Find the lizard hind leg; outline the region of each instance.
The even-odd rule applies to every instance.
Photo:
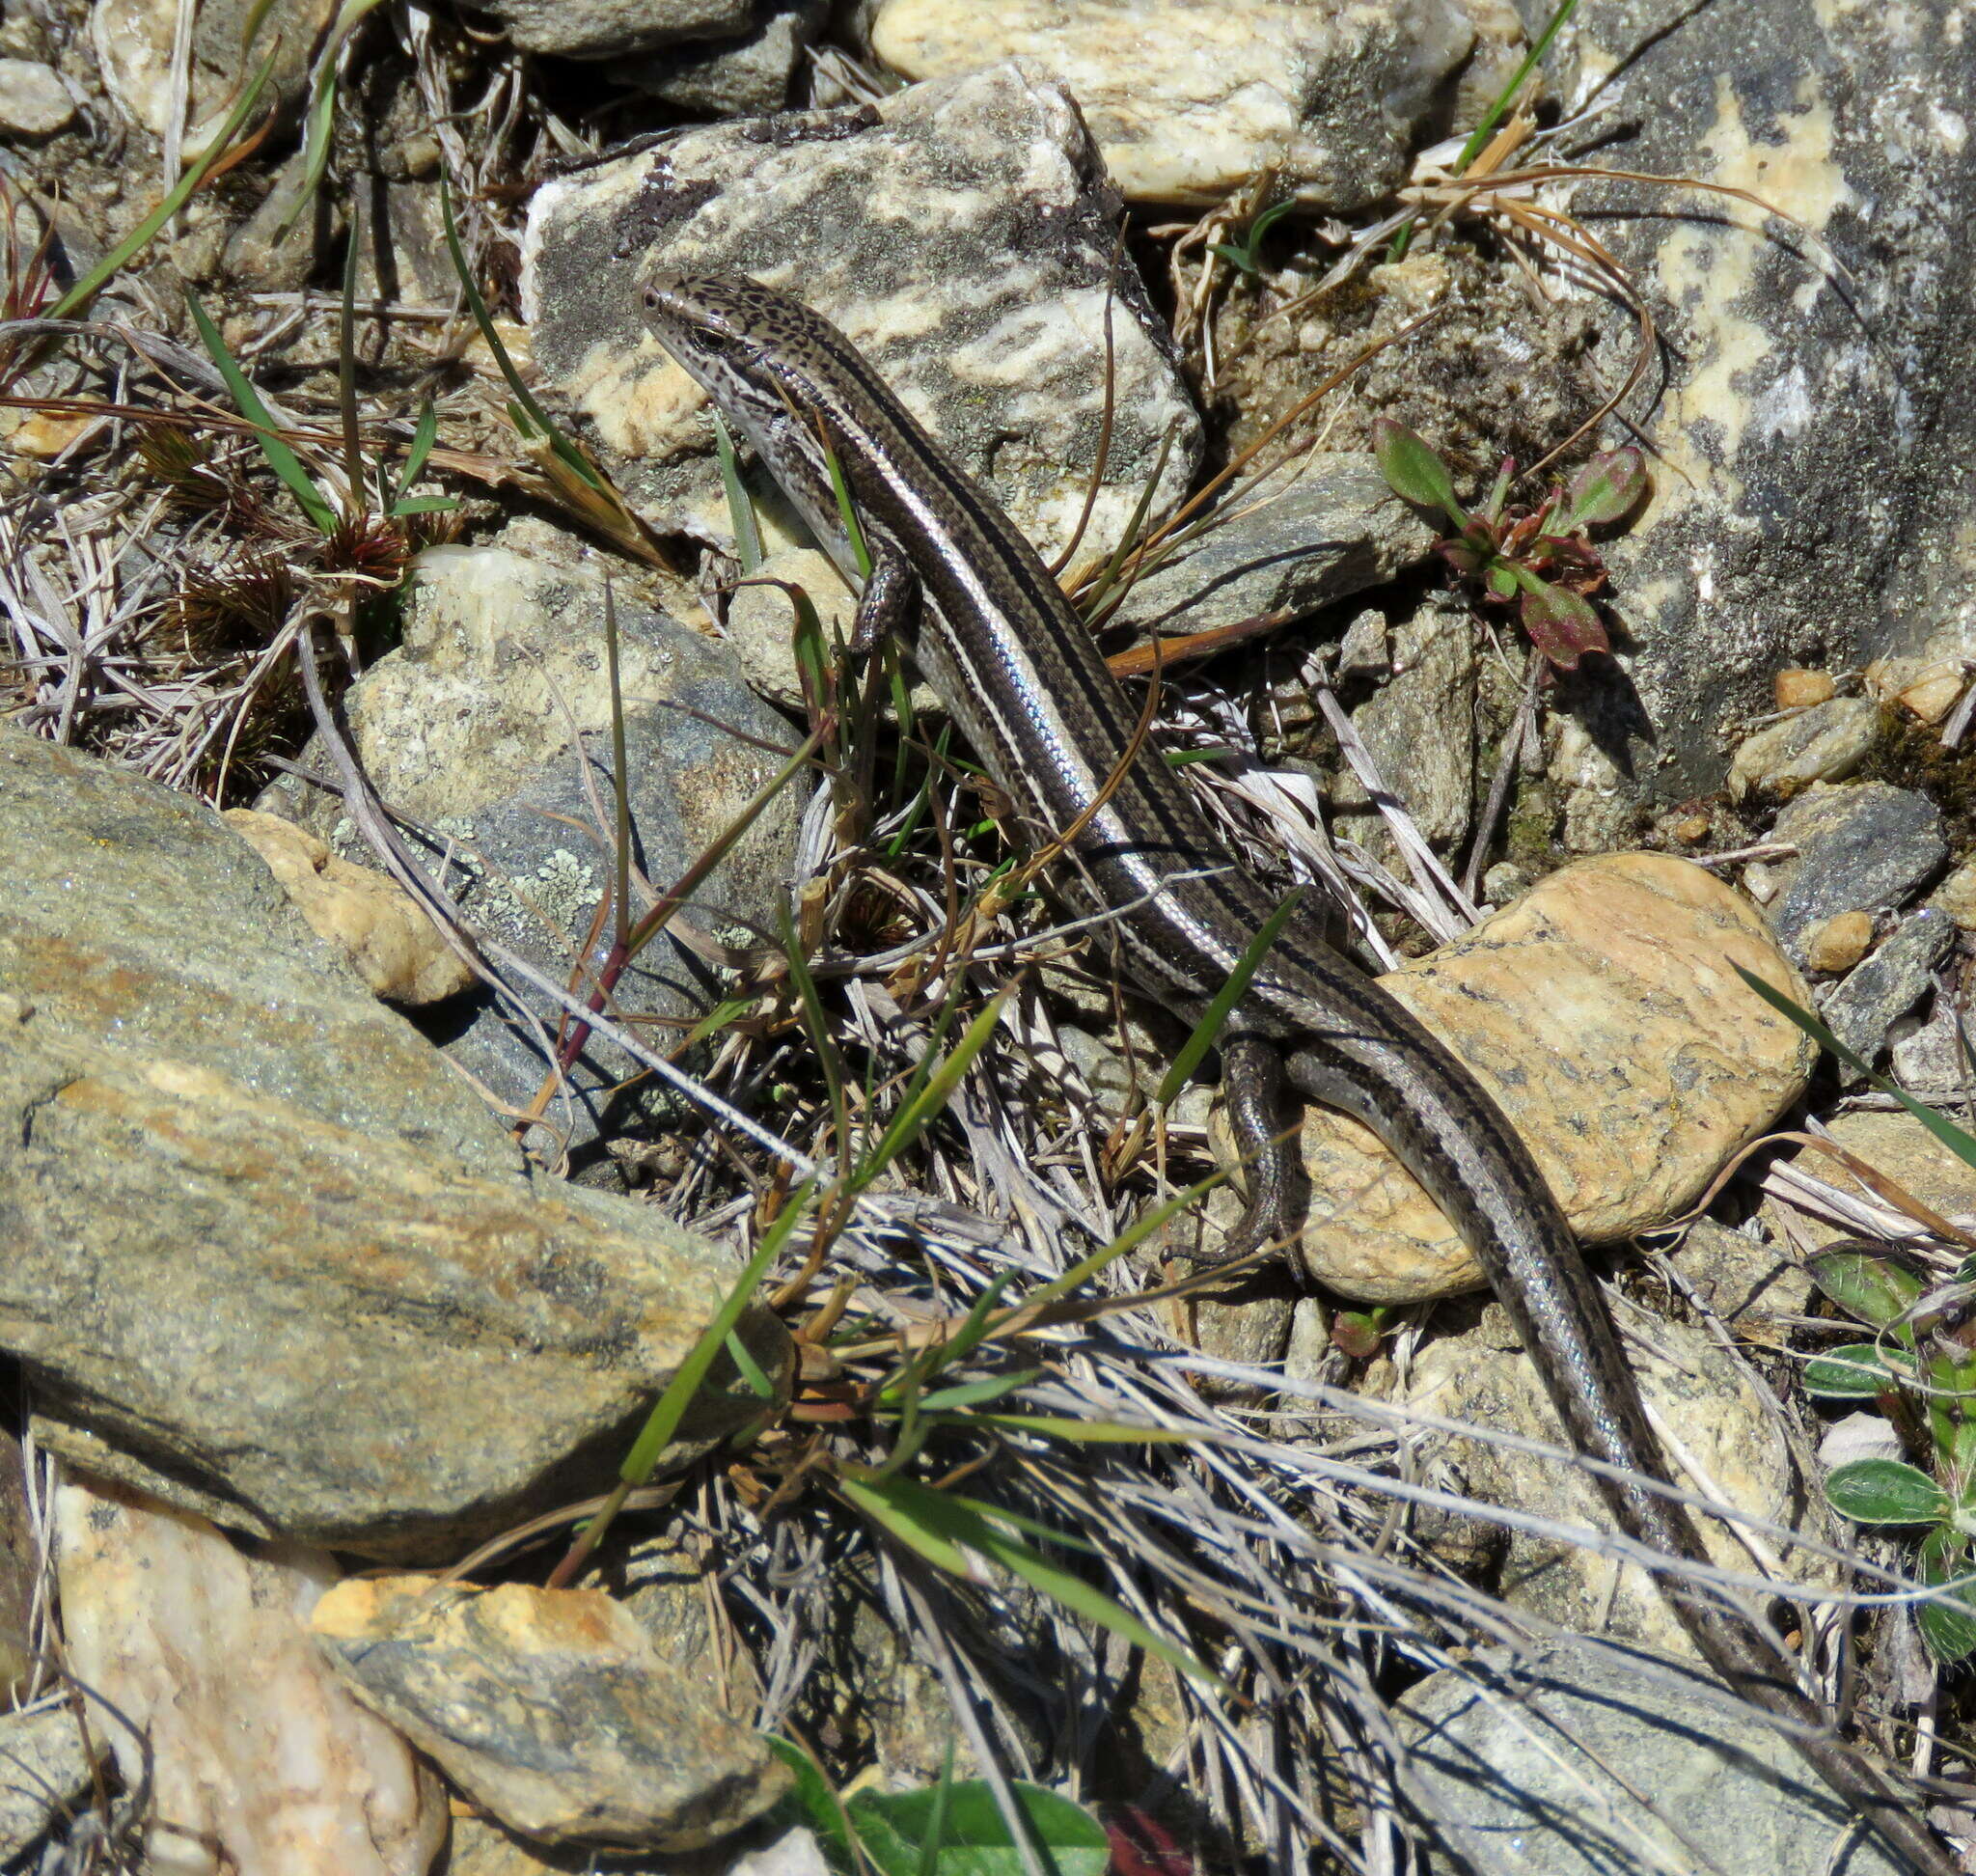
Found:
[[[1294,1269],[1301,1269],[1298,1242],[1308,1200],[1308,1184],[1302,1159],[1299,1123],[1301,1108],[1288,1094],[1279,1050],[1273,1041],[1252,1032],[1240,1031],[1220,1039],[1226,1113],[1245,1170],[1248,1199],[1243,1216],[1223,1244],[1212,1253],[1181,1253],[1198,1265],[1218,1266],[1236,1262],[1273,1246]]]

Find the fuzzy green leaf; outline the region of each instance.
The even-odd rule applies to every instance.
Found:
[[[1828,1502],[1844,1515],[1861,1524],[1912,1525],[1936,1522],[1946,1517],[1951,1509],[1947,1493],[1924,1472],[1905,1462],[1885,1459],[1862,1459],[1838,1466],[1825,1477],[1824,1488]]]
[[[1917,1606],[1917,1624],[1927,1647],[1937,1660],[1945,1664],[1961,1661],[1976,1650],[1976,1588],[1963,1586],[1941,1600]],[[1921,1579],[1932,1587],[1969,1575],[1970,1562],[1966,1539],[1950,1528],[1941,1527],[1929,1533],[1920,1552]]]
[[[1402,499],[1419,506],[1440,509],[1450,516],[1458,529],[1467,525],[1468,519],[1457,503],[1448,470],[1441,457],[1413,430],[1389,418],[1380,417],[1372,425],[1372,440],[1376,460],[1386,482]]]
[[[1853,1318],[1876,1328],[1887,1327],[1905,1314],[1922,1295],[1924,1286],[1920,1278],[1890,1258],[1848,1251],[1835,1250],[1815,1254],[1805,1260],[1808,1274],[1824,1295]]]
[[[1578,470],[1569,485],[1565,516],[1560,526],[1564,533],[1587,525],[1609,525],[1625,517],[1646,494],[1648,483],[1643,455],[1636,447],[1629,446],[1593,457]]]
[[[1901,1373],[1889,1359],[1896,1351],[1880,1349],[1873,1342],[1839,1345],[1808,1363],[1802,1377],[1807,1393],[1823,1399],[1871,1399],[1889,1387],[1913,1384],[1912,1366]]]
[[[897,1793],[860,1792],[848,1802],[848,1814],[862,1850],[881,1876],[1019,1876],[1027,1868],[1020,1847],[1013,1842],[991,1787],[981,1779]],[[1053,1865],[1059,1876],[1104,1876],[1112,1856],[1105,1828],[1075,1803],[1042,1787],[1017,1782],[1010,1790],[1033,1839],[1048,1853],[1046,1867]]]

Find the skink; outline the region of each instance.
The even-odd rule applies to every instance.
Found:
[[[895,631],[1038,844],[1085,820],[1057,869],[1056,891],[1082,910],[1112,910],[1120,964],[1140,990],[1196,1017],[1230,976],[1275,901],[1234,866],[1182,782],[1152,753],[1131,757],[1139,716],[1038,556],[998,505],[945,455],[849,341],[815,312],[746,277],[660,271],[643,289],[647,326],[740,431],[850,580],[860,577],[828,470],[833,456],[850,490],[872,567],[861,597],[858,639]],[[1252,1166],[1250,1204],[1236,1246],[1294,1237],[1304,1191],[1283,1088],[1360,1117],[1398,1156],[1457,1226],[1516,1325],[1577,1450],[1634,1477],[1593,1475],[1621,1530],[1668,1559],[1707,1561],[1688,1511],[1635,1479],[1667,1481],[1640,1397],[1597,1287],[1544,1177],[1487,1092],[1413,1017],[1331,948],[1315,922],[1291,919],[1236,1007],[1220,1042],[1230,1117]],[[1826,1729],[1778,1641],[1756,1616],[1694,1590],[1669,1570],[1660,1585],[1701,1653],[1737,1692],[1793,1723],[1805,1758],[1904,1857],[1928,1876],[1956,1876],[1947,1855],[1875,1769]],[[1095,814],[1086,811],[1121,764],[1125,770]]]

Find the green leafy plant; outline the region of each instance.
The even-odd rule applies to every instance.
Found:
[[[1024,1876],[1029,1865],[990,1785],[982,1780],[952,1781],[950,1773],[933,1785],[893,1794],[864,1790],[842,1800],[809,1754],[787,1741],[770,1737],[769,1746],[796,1777],[792,1807],[813,1831],[832,1869],[846,1876],[864,1868],[883,1876]],[[1029,1842],[1057,1876],[1104,1876],[1112,1859],[1106,1828],[1080,1806],[1043,1787],[1017,1781],[1007,1788]]]
[[[1254,276],[1260,272],[1260,245],[1270,229],[1296,206],[1293,200],[1285,200],[1263,209],[1249,221],[1239,241],[1208,243],[1208,251],[1220,257],[1244,275]]]
[[[1965,1258],[1947,1285],[1933,1286],[1897,1255],[1855,1241],[1829,1247],[1807,1260],[1807,1271],[1823,1293],[1846,1314],[1875,1331],[1875,1339],[1837,1345],[1807,1365],[1804,1386],[1816,1399],[1875,1403],[1893,1427],[1909,1458],[1867,1457],[1834,1466],[1823,1484],[1827,1500],[1843,1516],[1867,1527],[1927,1528],[1918,1552],[1919,1575],[1930,1587],[1952,1586],[1941,1599],[1919,1605],[1916,1621],[1927,1647],[1942,1663],[1961,1661],[1976,1649],[1976,1326],[1945,1304],[1961,1302],[1976,1289],[1976,1256]],[[1817,1017],[1739,965],[1744,984],[1812,1038],[1901,1102],[1963,1162],[1976,1167],[1976,1138],[1875,1072]]]
[[[1606,626],[1587,597],[1605,583],[1606,570],[1589,530],[1621,521],[1639,502],[1648,486],[1642,453],[1632,445],[1594,456],[1564,486],[1554,486],[1534,509],[1507,502],[1516,465],[1505,459],[1481,508],[1471,512],[1459,505],[1447,464],[1416,432],[1384,416],[1373,423],[1373,447],[1383,477],[1402,500],[1446,514],[1455,531],[1435,543],[1455,573],[1494,603],[1517,606],[1522,623],[1537,651],[1554,667],[1573,671],[1585,653],[1610,651]]]

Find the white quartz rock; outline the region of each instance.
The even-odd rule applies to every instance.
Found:
[[[72,1673],[130,1724],[95,1714],[129,1786],[144,1775],[141,1733],[151,1742],[154,1801],[147,1848],[152,1876],[422,1876],[445,1841],[448,1812],[436,1779],[394,1731],[345,1694],[317,1655],[303,1626],[316,1603],[340,1574],[326,1555],[297,1546],[262,1546],[250,1557],[204,1519],[172,1510],[124,1488],[68,1483],[57,1498],[59,1588]]]

